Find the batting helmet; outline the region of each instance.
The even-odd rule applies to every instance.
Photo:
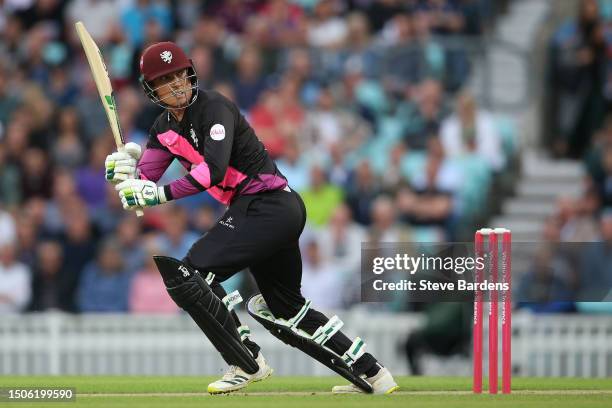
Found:
[[[167,104],[160,100],[150,82],[162,76],[185,69],[188,69],[188,77],[192,86],[192,96],[189,105],[193,103],[197,97],[198,86],[198,82],[196,73],[192,63],[183,50],[176,44],[172,42],[160,42],[149,46],[144,51],[140,60],[140,81],[147,96],[155,103],[165,108],[170,108]]]

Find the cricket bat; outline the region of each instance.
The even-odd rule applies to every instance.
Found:
[[[98,47],[91,36],[86,29],[83,23],[80,21],[75,24],[77,34],[84,50],[98,91],[108,119],[117,148],[122,149],[125,143],[121,128],[117,111],[117,107],[109,75],[101,53]],[[143,215],[142,209],[135,212],[139,217]]]

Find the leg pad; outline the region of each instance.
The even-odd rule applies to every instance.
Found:
[[[242,342],[235,323],[230,311],[222,301],[214,294],[205,280],[199,273],[180,261],[173,258],[155,255],[154,260],[166,285],[167,290],[173,300],[189,314],[229,365],[236,365],[251,375],[257,372],[259,367],[251,353]]]
[[[330,319],[330,322],[321,328],[312,336],[298,329],[296,324],[292,324],[285,320],[275,318],[267,306],[262,296],[259,294],[250,298],[247,308],[250,315],[261,324],[276,337],[285,343],[300,350],[326,366],[352,383],[367,393],[372,393],[372,387],[362,378],[354,373],[350,367],[344,362],[342,358],[326,347],[324,345],[325,340],[333,335],[331,333],[323,342],[320,337],[325,337],[325,333],[337,332],[340,328],[342,322],[338,319]],[[315,335],[321,343],[316,342],[313,338]]]

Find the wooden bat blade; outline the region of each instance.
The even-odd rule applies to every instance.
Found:
[[[89,65],[109,123],[117,148],[123,148],[125,141],[121,129],[117,108],[111,83],[107,68],[104,62],[101,52],[93,39],[86,29],[83,23],[79,21],[75,25],[76,31],[85,53]],[[142,209],[135,212],[139,217],[143,215]]]
[[[83,23],[79,21],[75,25],[77,33],[86,55],[92,74],[109,122],[117,147],[122,147],[125,143],[121,129],[114,95],[108,72],[100,51],[98,47],[86,29]]]

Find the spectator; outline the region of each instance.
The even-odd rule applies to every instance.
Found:
[[[79,120],[77,111],[71,107],[62,109],[59,113],[57,135],[57,139],[52,148],[51,158],[53,162],[64,168],[73,169],[81,165],[85,161],[86,151],[79,137],[81,133]]]
[[[0,246],[8,246],[16,242],[17,238],[17,229],[13,217],[8,213],[0,209]]]
[[[603,93],[606,77],[606,64],[608,60],[606,53],[606,38],[604,34],[604,27],[600,19],[598,0],[580,0],[578,7],[577,18],[564,23],[554,35],[551,46],[550,89],[549,99],[551,108],[552,124],[551,130],[553,134],[556,152],[562,155],[568,154],[573,157],[580,157],[590,142],[594,132],[602,123],[605,112],[605,103]]]
[[[198,78],[198,82],[200,89],[209,89],[213,87],[214,75],[214,64],[212,52],[208,47],[201,45],[196,45],[191,51],[191,56]]]
[[[488,163],[491,169],[499,173],[505,165],[505,157],[503,153],[500,136],[496,128],[494,120],[491,114],[477,108],[475,99],[469,93],[462,93],[458,98],[455,113],[442,123],[440,134],[444,149],[450,158],[457,157],[471,153]]]
[[[302,192],[301,195],[305,205],[307,214],[307,221],[315,227],[320,227],[326,224],[330,218],[334,209],[342,202],[342,191],[337,187],[330,184],[326,181],[326,176],[322,167],[318,165],[313,165],[310,170],[310,187]]]
[[[86,265],[92,261],[95,256],[96,246],[95,233],[89,219],[85,205],[81,202],[77,202],[72,205],[65,208],[62,214],[66,228],[64,233],[60,236],[60,240],[64,254],[71,254],[64,258],[62,269],[62,280],[64,283],[61,287],[62,291],[59,295],[65,303],[65,310],[73,312],[77,311],[76,297],[77,287],[79,287],[82,273]]]
[[[371,224],[368,230],[368,242],[374,243],[391,242],[408,242],[411,240],[410,235],[410,231],[403,226],[396,224],[396,212],[393,201],[389,197],[383,196],[379,196],[373,201],[371,209]]]
[[[408,207],[403,207],[405,220],[414,225],[450,227],[451,218],[458,210],[456,206],[457,197],[461,184],[461,169],[453,162],[445,158],[443,149],[438,138],[431,138],[428,143],[428,155],[424,171],[415,174],[411,181],[411,186],[415,195],[406,203]]]
[[[404,5],[402,0],[373,0],[367,10],[367,14],[373,30],[377,32],[384,28],[386,23],[396,15],[404,11],[406,6]]]
[[[82,21],[96,43],[104,42],[109,34],[109,28],[117,23],[117,4],[116,0],[73,0],[68,7],[67,13],[73,25],[78,21]]]
[[[557,201],[557,215],[562,226],[560,234],[561,238],[564,242],[586,242],[595,241],[598,237],[598,231],[597,224],[595,220],[595,212],[597,208],[593,208],[593,204],[598,205],[598,201],[593,197],[594,191],[587,194],[581,199],[577,199],[570,197],[560,197]]]
[[[304,43],[305,39],[306,26],[303,11],[299,6],[292,4],[287,0],[270,0],[264,4],[259,13],[262,18],[256,19],[249,21],[245,38],[253,39],[267,47],[279,47],[300,45]]]
[[[116,239],[120,247],[121,257],[124,261],[124,266],[128,271],[133,272],[141,269],[145,262],[146,254],[142,247],[141,224],[137,219],[130,214],[128,215],[124,215],[116,227]]]
[[[22,199],[20,185],[21,187],[20,173],[18,167],[7,160],[6,152],[6,148],[3,143],[0,143],[0,205],[9,208],[15,207]]]
[[[236,98],[237,103],[241,110],[248,111],[255,105],[261,93],[265,88],[265,82],[261,72],[261,60],[260,51],[254,47],[248,47],[243,49],[237,62],[237,74],[235,79],[232,84],[235,90]]]
[[[30,220],[26,212],[22,211],[15,217],[17,241],[17,246],[18,250],[17,255],[17,260],[25,265],[29,268],[33,268],[35,263],[37,239],[38,239],[38,226]]]
[[[399,143],[392,147],[389,155],[388,162],[383,164],[385,168],[377,169],[377,173],[380,174],[382,187],[385,192],[389,194],[392,194],[400,189],[405,183],[404,175],[402,169],[402,161],[408,154],[406,147],[403,143]]]
[[[127,7],[123,12],[121,16],[121,24],[131,44],[137,47],[142,45],[145,40],[145,35],[144,30],[148,22],[156,22],[162,29],[164,36],[171,30],[172,18],[170,10],[165,2],[145,0],[136,0],[133,4]]]
[[[40,311],[57,310],[70,311],[71,305],[68,299],[61,297],[68,291],[63,286],[70,283],[63,279],[65,275],[62,274],[62,265],[64,257],[61,246],[58,242],[52,241],[43,241],[38,246],[36,252],[36,265],[34,269],[34,278],[32,282],[32,300],[29,307],[29,311]]]
[[[167,292],[165,286],[152,257],[160,252],[154,245],[149,244],[146,251],[145,257],[146,261],[143,268],[138,271],[135,275],[130,288],[129,297],[129,310],[134,313],[145,314],[158,313],[170,314],[179,312],[178,308]]]
[[[433,30],[436,34],[447,35],[460,33],[464,30],[465,24],[465,20],[459,8],[453,2],[445,0],[424,0],[418,8],[427,14]]]
[[[402,118],[404,125],[403,138],[407,147],[411,149],[424,150],[427,146],[428,138],[438,134],[443,119],[447,114],[445,107],[443,105],[443,92],[441,82],[431,79],[424,81],[416,86],[413,98],[408,94],[406,99],[402,104],[399,109],[398,117]]]
[[[256,132],[259,138],[273,158],[279,157],[285,149],[286,137],[280,127],[281,103],[280,98],[277,92],[267,90],[261,96],[260,100],[253,108],[250,115],[249,122]]]
[[[296,77],[301,86],[300,93],[300,99],[303,104],[309,108],[314,106],[318,99],[318,96],[322,81],[321,78],[323,76],[321,72],[314,72],[312,64],[312,58],[308,49],[302,48],[291,48],[287,54],[287,72]]]
[[[332,261],[339,271],[350,273],[355,279],[360,263],[360,257],[361,243],[366,241],[366,234],[364,228],[354,221],[349,207],[345,204],[340,204],[334,211],[328,223],[317,235],[317,240],[321,245],[321,252],[324,258]]]
[[[601,199],[601,206],[608,207],[612,206],[612,145],[603,148],[601,163],[602,165],[602,175],[595,180],[595,187],[597,190]]]
[[[119,244],[110,238],[103,242],[98,252],[96,259],[85,267],[82,278],[79,283],[77,297],[79,311],[84,312],[126,312],[128,308],[128,295],[133,274],[125,269],[121,256]]]
[[[322,152],[329,151],[338,146],[341,152],[347,152],[354,151],[366,141],[371,134],[372,130],[368,124],[352,112],[339,105],[330,87],[320,89],[316,108],[307,112],[301,132],[300,140],[304,149]]]
[[[320,249],[320,245],[314,239],[306,244],[304,259],[304,264],[302,274],[302,285],[301,289],[304,297],[309,299],[320,307],[325,310],[333,310],[341,307],[341,297],[337,295],[345,290],[342,285],[342,281],[336,272],[336,268],[327,260],[323,258]]]
[[[52,170],[50,167],[46,153],[40,149],[36,148],[30,148],[25,153],[22,161],[21,184],[21,190],[23,193],[23,198],[26,200],[33,197],[40,197],[46,199],[50,198],[52,189]]]
[[[299,192],[305,190],[309,184],[309,180],[308,167],[305,159],[301,154],[297,141],[291,139],[285,146],[284,152],[283,154],[276,163],[280,171],[287,179],[291,188]]]
[[[172,257],[179,258],[188,252],[192,244],[198,237],[196,234],[188,229],[188,219],[186,210],[178,205],[169,205],[164,208],[163,227],[163,233],[156,238],[155,245],[160,249],[161,254]]]
[[[347,187],[346,201],[356,221],[362,225],[370,225],[371,221],[372,206],[374,202],[381,193],[381,189],[380,184],[373,173],[368,161],[361,161],[352,175],[352,179]]]
[[[346,46],[342,56],[344,62],[349,59],[358,61],[364,68],[364,75],[369,78],[376,78],[380,76],[381,72],[379,64],[381,53],[373,44],[369,22],[367,17],[364,13],[355,11],[351,13],[347,16],[347,27]]]
[[[286,144],[289,139],[296,136],[297,130],[301,125],[304,119],[305,112],[298,99],[299,91],[299,79],[291,75],[285,75],[281,80],[277,90],[264,92],[258,104],[252,108],[250,118],[250,122],[260,139],[266,147],[270,155],[274,158],[279,157],[284,150]]]
[[[16,260],[16,251],[15,242],[3,238],[0,244],[0,314],[7,313],[16,313],[24,310],[31,298],[31,273],[28,267]]]
[[[88,163],[76,171],[75,175],[77,190],[80,196],[91,210],[103,208],[106,204],[106,181],[101,175],[105,174],[104,166],[104,162],[109,151],[112,151],[111,144],[113,139],[108,135],[104,135],[95,141],[91,149]]]
[[[346,21],[338,16],[338,12],[339,2],[334,0],[319,0],[315,6],[313,16],[308,25],[307,41],[310,46],[317,48],[334,49],[344,45],[348,34],[348,29]]]
[[[5,63],[1,63],[0,66],[0,136],[5,132],[10,118],[12,114],[17,108],[19,104],[19,99],[9,87],[10,82],[10,78],[12,78],[12,74]]]
[[[580,299],[584,301],[590,301],[594,302],[601,301],[612,293],[612,260],[612,208],[606,208],[602,214],[599,225],[601,237],[599,242],[588,244],[588,249],[584,252],[582,261],[580,279],[581,287]]]
[[[256,9],[257,1],[249,0],[227,0],[225,1],[221,1],[211,7],[210,14],[216,16],[228,30],[234,33],[239,34],[243,33],[246,25],[250,17],[255,13]]]
[[[385,79],[390,89],[399,92],[405,87],[419,82],[428,77],[442,79],[445,59],[443,49],[428,36],[430,32],[427,17],[422,15],[414,16],[405,12],[394,17],[391,23],[391,35],[386,39],[390,46],[383,58],[382,62],[384,69]]]
[[[335,267],[335,273],[342,282],[342,298],[345,306],[358,303],[361,298],[361,277],[360,272],[361,244],[367,240],[367,235],[365,229],[353,220],[349,207],[342,203],[334,211],[327,225],[316,235],[320,248],[321,257]]]
[[[539,248],[533,263],[527,273],[522,276],[517,286],[517,307],[523,307],[535,312],[546,313],[554,313],[570,312],[575,310],[575,294],[572,290],[571,282],[567,282],[567,277],[571,275],[571,269],[565,258],[551,249],[551,247],[545,244]]]

